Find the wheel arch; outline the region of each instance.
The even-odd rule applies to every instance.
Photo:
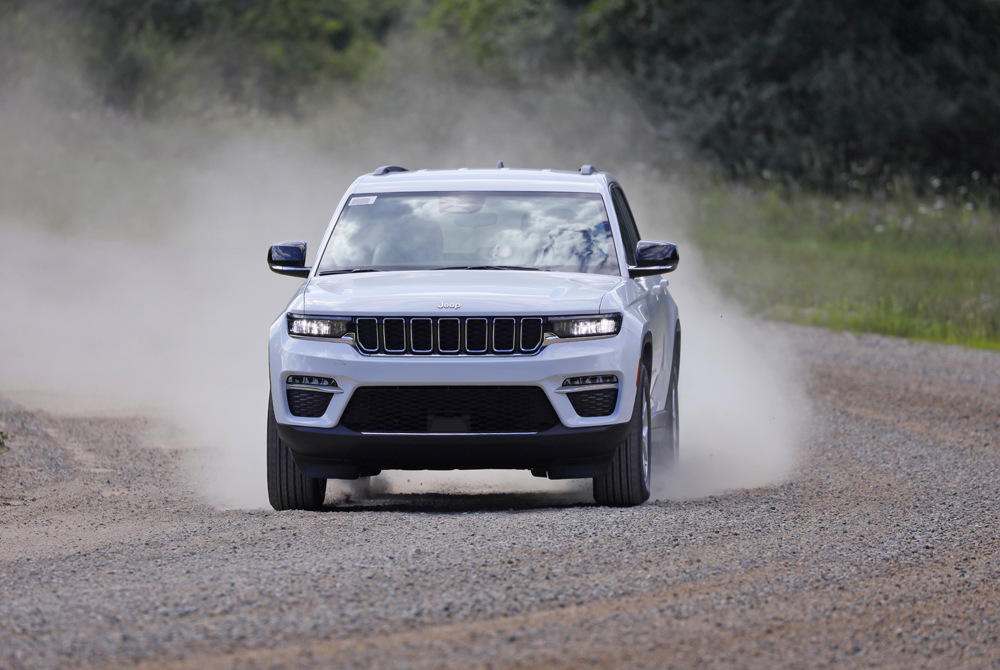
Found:
[[[682,340],[682,329],[679,317],[676,322],[673,340],[672,363],[672,374],[677,374],[679,380]]]
[[[652,370],[653,355],[652,332],[648,330],[644,333],[641,355],[641,361],[646,364],[647,369]]]

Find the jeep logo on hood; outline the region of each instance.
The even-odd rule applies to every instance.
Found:
[[[445,308],[458,309],[460,306],[460,304],[456,302],[455,303],[445,302],[441,302],[437,307],[440,309]]]

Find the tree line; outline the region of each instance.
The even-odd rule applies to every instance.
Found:
[[[1000,3],[985,0],[577,0],[27,0],[0,0],[6,16],[44,6],[50,17],[78,25],[92,79],[109,106],[146,114],[171,96],[187,71],[209,72],[221,97],[274,114],[294,111],[304,96],[332,81],[356,78],[382,54],[391,35],[412,34],[437,44],[441,57],[473,62],[483,76],[502,85],[523,85],[578,70],[615,77],[633,91],[660,132],[683,141],[734,178],[772,176],[830,188],[878,188],[905,174],[918,185],[931,180],[993,184],[1000,174]]]

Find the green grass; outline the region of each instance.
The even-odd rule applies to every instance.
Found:
[[[1000,349],[1000,215],[985,202],[970,199],[965,193],[919,199],[906,190],[892,198],[854,197],[839,199],[764,185],[757,188],[719,185],[703,191],[691,233],[724,290],[757,315],[772,319],[833,328]]]

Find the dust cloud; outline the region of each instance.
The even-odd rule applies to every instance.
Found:
[[[625,185],[634,183],[629,198],[642,225],[642,236],[678,241],[682,259],[679,269],[669,276],[671,293],[677,303],[683,330],[679,397],[681,453],[678,465],[668,473],[654,473],[653,499],[682,500],[718,494],[729,490],[781,483],[795,465],[796,448],[806,434],[810,423],[810,411],[791,344],[780,327],[750,318],[715,289],[697,247],[684,241],[692,204],[688,190],[669,186],[624,171],[619,177]]]
[[[29,407],[86,414],[141,413],[163,417],[179,429],[196,465],[192,473],[212,503],[234,507],[267,507],[264,467],[268,328],[299,283],[270,273],[263,262],[268,244],[281,239],[305,238],[313,254],[340,196],[355,177],[385,163],[413,168],[510,166],[572,168],[588,162],[616,173],[630,194],[646,236],[683,241],[688,200],[684,187],[643,166],[661,153],[682,151],[647,125],[629,97],[606,82],[580,78],[520,92],[459,85],[431,77],[402,77],[366,91],[348,90],[304,121],[219,113],[144,121],[113,115],[92,102],[81,81],[60,70],[60,95],[27,83],[4,90],[0,108],[0,394]],[[683,499],[780,481],[789,472],[803,423],[802,394],[777,331],[745,318],[716,294],[689,244],[679,270],[669,278],[685,324],[681,394],[682,456],[678,469],[655,482],[656,498]],[[388,473],[376,479],[376,490],[384,492],[542,491],[587,497],[590,482],[550,482],[522,473]]]

